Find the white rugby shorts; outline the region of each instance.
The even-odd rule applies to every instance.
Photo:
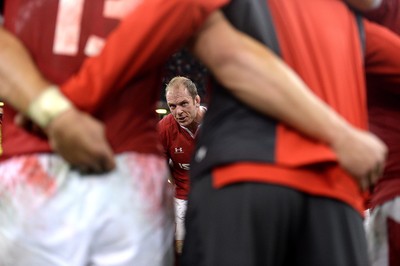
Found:
[[[117,166],[114,171],[101,175],[83,175],[69,167],[67,163],[58,156],[46,154],[16,157],[0,163],[0,266],[6,266],[135,266],[139,265],[144,266],[173,265],[174,216],[173,211],[173,192],[167,184],[168,170],[164,159],[157,156],[132,153],[127,153],[116,156]]]

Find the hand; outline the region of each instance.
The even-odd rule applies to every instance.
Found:
[[[112,170],[115,166],[114,156],[111,148],[106,140],[104,127],[101,123],[90,116],[74,108],[71,108],[52,120],[45,130],[49,139],[49,142],[53,150],[58,153],[73,166],[86,173],[100,173]]]
[[[351,128],[340,137],[332,146],[338,158],[339,163],[348,173],[352,175],[363,191],[370,189],[376,182],[382,174],[387,153],[387,147],[383,142],[370,132],[363,131],[353,128]]]

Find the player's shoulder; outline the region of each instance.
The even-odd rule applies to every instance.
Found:
[[[175,120],[172,114],[171,113],[166,115],[159,121],[159,124],[163,124],[170,123],[174,122]]]
[[[169,114],[165,116],[158,122],[159,129],[162,130],[166,130],[176,125],[176,121],[173,116],[172,114]]]

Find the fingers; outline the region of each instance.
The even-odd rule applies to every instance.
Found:
[[[363,187],[364,190],[367,190],[372,193],[375,185],[379,178],[382,176],[384,168],[384,165],[380,163],[381,164],[377,164],[373,170],[368,173],[366,178],[363,180],[365,180],[365,184]]]
[[[100,122],[86,114],[72,108],[53,120],[46,129],[53,150],[57,152],[76,169],[85,174],[97,174],[107,172],[115,168],[114,154],[111,147],[108,143],[103,125]],[[75,121],[80,121],[78,125]]]
[[[360,184],[361,182],[361,187],[362,191],[369,191],[371,193],[373,191],[375,182],[374,181],[373,173],[371,172],[367,174],[366,177],[361,179]]]
[[[387,153],[387,147],[383,142],[370,132],[362,131],[353,128],[352,130],[347,131],[345,137],[339,142],[334,147],[336,153],[340,164],[349,174],[353,176],[355,180],[363,191],[371,189],[381,175],[383,171]]]
[[[97,174],[109,172],[115,168],[115,163],[112,152],[110,151],[109,153],[100,155],[99,157],[95,159],[83,166],[81,166],[81,169],[83,173],[92,174]]]
[[[104,171],[109,171],[113,170],[116,166],[115,159],[114,161],[114,156],[111,150],[110,151],[106,156],[105,156],[101,162],[101,169]]]
[[[66,158],[70,163],[76,169],[83,174],[88,174],[86,175],[95,174],[99,174],[108,172],[114,169],[116,165],[113,153],[111,149],[108,145],[101,148],[103,149],[85,151],[87,153],[76,153],[74,158]]]
[[[77,169],[80,173],[87,175],[94,174],[100,174],[109,172],[115,168],[115,163],[114,159],[111,153],[110,155],[104,156],[100,156],[96,158],[92,157],[85,157],[90,159],[90,161],[88,161],[84,159],[76,159],[78,158],[70,159],[69,161],[73,167]]]
[[[379,178],[381,177],[383,173],[384,165],[381,163],[380,163],[376,165],[372,170],[368,171],[368,173],[363,176],[359,178],[359,183],[362,190],[363,191],[368,191],[372,193],[374,189],[374,187]]]
[[[97,146],[98,150],[94,151],[87,157],[92,159],[91,160],[86,166],[88,172],[93,173],[101,173],[108,172],[114,169],[116,165],[115,166],[115,161],[113,152],[110,146],[105,142],[101,142],[100,139],[97,142],[99,146]]]

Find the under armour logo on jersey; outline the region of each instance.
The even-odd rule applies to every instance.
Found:
[[[182,147],[179,147],[175,148],[175,153],[183,153],[183,148]]]

